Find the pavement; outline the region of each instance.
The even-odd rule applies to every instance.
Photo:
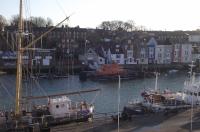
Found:
[[[152,114],[140,115],[132,117],[132,120],[122,121],[120,119],[120,123],[119,130],[121,132],[190,132],[191,128],[191,109],[187,109],[189,110],[182,110],[177,113],[170,113],[166,115],[162,113],[156,113]],[[51,132],[103,132],[117,132],[118,130],[118,123],[113,121],[110,117],[106,117],[99,119],[92,122],[73,123],[71,124],[58,126],[51,128]],[[194,108],[193,113],[192,132],[200,132],[200,108]]]

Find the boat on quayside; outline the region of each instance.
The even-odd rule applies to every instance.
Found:
[[[179,109],[188,108],[191,106],[187,104],[182,100],[179,100],[176,98],[177,96],[176,92],[173,92],[168,89],[161,91],[157,88],[158,77],[158,73],[156,73],[155,88],[153,89],[144,90],[141,94],[141,100],[134,100],[129,102],[128,105],[125,106],[123,110],[122,115],[132,115],[139,114],[152,113],[163,112],[178,111]]]
[[[182,91],[176,93],[178,94],[176,96],[177,100],[185,101],[184,102],[191,105],[199,105],[200,103],[200,84],[199,80],[196,80],[195,77],[195,73],[193,73],[193,67],[196,65],[193,65],[193,63],[190,65],[191,69],[189,73],[190,73],[190,78],[184,82],[184,86]]]
[[[20,10],[19,17],[18,38],[17,59],[16,86],[15,111],[7,112],[9,111],[0,111],[0,131],[29,131],[33,131],[38,125],[38,128],[43,130],[45,129],[49,130],[50,125],[55,125],[74,122],[85,121],[92,117],[94,106],[84,101],[78,102],[73,102],[68,96],[76,94],[78,95],[90,92],[99,91],[99,89],[94,89],[64,93],[48,95],[40,96],[27,96],[23,95],[22,91],[24,91],[24,87],[22,79],[23,79],[22,74],[26,68],[22,68],[22,57],[24,52],[28,52],[35,49],[31,47],[39,40],[64,22],[66,20],[70,18],[68,16],[62,21],[54,27],[52,27],[46,32],[24,47],[22,47],[22,44],[25,33],[23,31],[23,23],[22,12],[23,2],[24,1],[20,0]],[[34,105],[30,106],[31,100],[44,99],[48,100],[46,105]]]

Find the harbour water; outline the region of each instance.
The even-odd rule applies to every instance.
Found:
[[[28,87],[29,91],[32,91],[33,95],[37,96],[42,95],[54,94],[59,93],[63,93],[81,90],[98,88],[102,90],[98,93],[91,93],[69,96],[74,101],[79,101],[84,100],[94,103],[96,112],[104,113],[107,112],[117,112],[118,94],[118,81],[92,81],[88,80],[85,82],[80,82],[79,77],[74,75],[67,78],[59,79],[50,80],[52,79],[40,79],[38,83],[33,83],[34,85]],[[139,99],[141,93],[144,89],[151,88],[155,88],[155,78],[144,78],[146,79],[124,80],[121,81],[120,98],[120,107],[122,111],[123,106],[127,104],[130,101],[134,99]],[[0,75],[0,105],[1,109],[8,108],[14,108],[15,92],[15,75]],[[187,77],[187,73],[183,72],[176,72],[178,73],[166,74],[164,73],[159,76],[158,81],[158,89],[162,90],[167,88],[173,91],[179,91],[183,88],[184,82]],[[42,104],[43,102],[39,100],[36,100],[32,103],[38,104],[38,103]],[[25,95],[27,93],[23,90]]]

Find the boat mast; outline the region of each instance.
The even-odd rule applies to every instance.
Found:
[[[20,7],[19,16],[18,29],[18,33],[17,37],[18,41],[17,56],[17,66],[16,81],[16,98],[15,102],[16,100],[15,105],[15,115],[18,116],[20,115],[20,102],[21,96],[22,80],[21,82],[22,78],[22,53],[21,49],[22,41],[23,30],[22,27],[23,29],[22,14],[22,0],[20,0],[20,5],[19,9]]]
[[[190,66],[191,67],[190,72],[190,88],[192,91],[192,96],[191,109],[191,118],[190,127],[190,131],[192,132],[193,128],[193,107],[194,103],[193,98],[194,92],[193,87],[195,80],[195,73],[193,73],[193,67],[196,65],[192,64],[194,63],[192,60],[192,63]]]
[[[155,85],[155,91],[159,90],[158,89],[157,87],[158,83],[158,72],[156,72],[156,76]]]
[[[120,122],[120,93],[121,83],[121,79],[119,74],[118,78],[119,78],[118,91],[118,132],[119,132]]]
[[[29,50],[30,47],[36,43],[34,42],[36,42],[41,39],[41,38],[45,36],[52,31],[57,27],[63,23],[65,21],[71,17],[69,16],[68,16],[63,20],[60,22],[55,26],[51,28],[46,32],[41,35],[41,36],[34,40],[30,43],[24,47],[22,49],[21,45],[22,47],[23,30],[23,21],[22,12],[23,0],[20,0],[20,4],[19,8],[20,8],[19,14],[18,31],[17,39],[18,39],[17,56],[17,67],[16,84],[16,92],[15,109],[15,113],[16,117],[20,115],[20,105],[21,97],[22,81],[22,59],[23,53],[25,50]]]

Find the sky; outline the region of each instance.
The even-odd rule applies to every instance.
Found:
[[[102,21],[121,20],[123,21],[132,20],[139,26],[141,25],[146,27],[147,30],[194,30],[200,27],[200,0],[24,0],[24,17],[36,16],[40,16],[45,18],[49,17],[53,20],[54,24],[58,23],[62,20],[67,16],[71,15],[70,20],[65,22],[71,26],[76,26],[78,25],[82,28],[95,28],[100,25]],[[12,15],[18,14],[19,6],[19,0],[1,0],[0,9],[0,14],[4,16],[9,20]]]

